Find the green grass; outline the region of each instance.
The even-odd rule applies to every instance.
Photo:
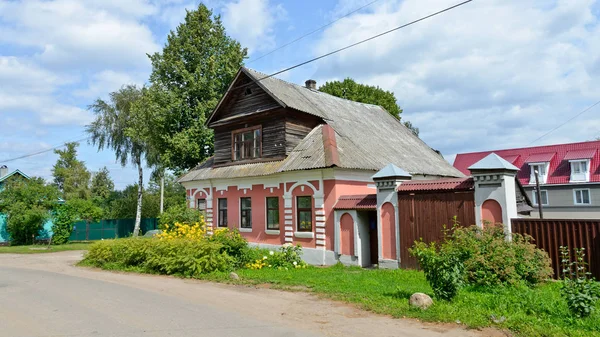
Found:
[[[51,245],[48,249],[48,245],[37,245],[15,246],[0,246],[0,254],[31,254],[48,253],[64,251],[81,250],[88,250],[91,243],[68,243],[70,244],[58,245]]]
[[[286,271],[268,270],[237,270],[242,282],[246,284],[271,284],[273,288],[295,291],[309,291],[327,298],[352,303],[363,309],[396,317],[411,317],[427,321],[454,322],[458,321],[470,328],[477,328],[490,326],[510,330],[521,336],[600,336],[600,306],[594,316],[584,319],[572,319],[564,302],[559,295],[560,283],[551,282],[535,288],[499,288],[491,290],[480,290],[472,288],[464,288],[452,302],[436,301],[432,307],[425,311],[408,307],[409,296],[417,291],[432,294],[422,272],[407,270],[368,270],[338,266],[328,268],[310,268]],[[220,282],[232,282],[226,273],[214,273],[206,275],[203,279]],[[506,317],[503,323],[495,323],[492,319],[492,314],[497,318]]]

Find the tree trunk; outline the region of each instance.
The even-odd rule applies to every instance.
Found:
[[[133,237],[137,237],[139,235],[141,220],[142,203],[143,187],[143,169],[141,163],[141,159],[138,159],[136,163],[138,167],[139,178],[138,185],[138,194],[137,203],[136,216],[133,234]]]
[[[162,214],[164,210],[164,174],[165,174],[163,169],[163,171],[160,183],[160,214]]]

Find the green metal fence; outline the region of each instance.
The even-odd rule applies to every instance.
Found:
[[[88,224],[84,221],[80,221],[74,224],[73,231],[69,239],[71,241],[83,241],[107,239],[122,238],[131,236],[132,235],[135,223],[135,219],[110,219]],[[153,230],[158,228],[158,218],[146,218],[141,220],[140,229],[142,235],[148,231]]]

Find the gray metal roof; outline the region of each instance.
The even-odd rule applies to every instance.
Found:
[[[383,168],[374,175],[373,174],[372,179],[380,179],[385,178],[402,177],[409,178],[412,176],[411,175],[402,169],[393,164],[389,164]]]
[[[452,177],[465,177],[462,173],[451,165],[441,156],[415,135],[399,121],[380,106],[356,102],[344,99],[275,78],[247,68],[240,69],[256,81],[274,98],[290,108],[320,117],[335,130],[337,147],[340,162],[338,166],[344,168],[377,171],[391,163],[411,174],[433,175]],[[250,164],[211,168],[212,164],[202,165],[180,178],[182,181],[270,174],[277,172],[321,168],[326,167],[321,126],[318,126],[304,138],[284,161]],[[198,170],[211,171],[203,173],[194,172]]]
[[[490,153],[490,154],[479,161],[472,165],[467,169],[472,170],[504,170],[517,171],[520,169],[515,166],[501,157],[494,153]]]

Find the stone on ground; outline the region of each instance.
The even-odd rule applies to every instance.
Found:
[[[230,279],[237,280],[241,279],[240,278],[237,273],[233,272],[232,271],[229,275]]]
[[[433,303],[433,301],[431,297],[426,294],[422,293],[415,293],[410,297],[409,302],[409,304],[414,307],[417,307],[421,309],[426,309],[430,307]]]

